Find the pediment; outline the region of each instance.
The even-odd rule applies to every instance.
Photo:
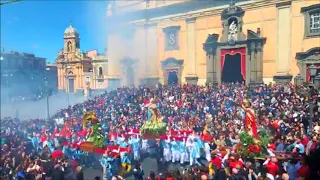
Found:
[[[174,58],[167,58],[167,59],[161,62],[161,64],[163,68],[174,67],[181,67],[183,63],[183,60],[178,60]]]
[[[316,59],[320,61],[320,47],[314,47],[316,48],[312,48],[305,52],[302,52],[296,53],[296,57],[294,57],[298,60],[303,61],[311,59]]]

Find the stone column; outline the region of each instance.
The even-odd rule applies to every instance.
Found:
[[[251,42],[250,45],[250,83],[255,83],[256,81],[256,59],[257,61],[255,50],[255,42]]]
[[[186,19],[187,27],[187,66],[188,68],[187,73],[186,80],[188,84],[197,84],[198,78],[196,72],[196,31],[196,27],[195,23],[196,19],[195,17],[191,18]]]
[[[212,46],[211,48],[210,46],[210,50],[209,48],[207,54],[206,59],[208,60],[206,61],[207,67],[206,65],[207,71],[207,83],[211,83],[216,84],[217,82],[216,66],[216,62],[217,58],[216,53],[216,47]]]
[[[283,3],[280,3],[276,4],[278,17],[277,18],[277,25],[278,23],[277,32],[277,43],[276,47],[278,47],[277,49],[276,64],[277,73],[274,77],[274,81],[278,83],[286,83],[291,81],[292,77],[290,70],[290,66],[291,42],[291,2],[287,2]]]
[[[207,53],[206,60],[207,67],[206,65],[207,71],[207,83],[213,83],[214,77],[214,55]]]
[[[257,52],[256,57],[257,57],[256,60],[256,82],[259,83],[263,83],[263,76],[262,72],[263,68],[263,44],[260,42],[258,42],[256,46],[256,54]]]
[[[155,85],[159,82],[158,71],[158,41],[157,24],[149,24],[145,26],[146,30],[146,56],[145,60],[146,65],[144,81],[147,84],[151,85]]]

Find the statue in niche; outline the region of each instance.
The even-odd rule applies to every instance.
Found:
[[[69,53],[72,49],[72,43],[70,42],[68,42],[67,46],[67,50]]]
[[[229,25],[228,38],[228,42],[230,43],[234,43],[237,39],[237,33],[238,31],[237,26],[235,22],[236,21],[231,21],[233,22]]]

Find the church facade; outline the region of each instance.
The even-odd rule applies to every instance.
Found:
[[[146,1],[116,1],[108,6],[109,23],[108,42],[108,87],[135,84],[155,84],[159,82],[163,84],[180,84],[185,83],[202,85],[206,83],[238,82],[253,83],[267,83],[272,82],[283,83],[292,81],[299,73],[305,82],[309,79],[307,71],[309,65],[320,65],[320,5],[318,1],[298,0],[240,0],[235,3],[228,1]]]
[[[82,93],[87,94],[89,89],[105,89],[107,86],[107,57],[98,54],[97,50],[94,50],[83,52],[80,51],[80,36],[78,31],[71,25],[65,30],[64,34],[64,38],[63,42],[64,46],[58,53],[58,55],[55,61],[57,68],[58,89],[65,92],[72,93]]]

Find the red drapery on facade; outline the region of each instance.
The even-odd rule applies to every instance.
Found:
[[[169,73],[172,72],[176,72],[174,73],[178,74],[178,70],[176,69],[171,69],[166,71],[166,75],[168,78]]]
[[[309,64],[306,68],[306,81],[309,82],[310,80],[309,70],[308,70],[310,65]],[[317,69],[320,69],[320,65],[316,65]]]
[[[221,74],[224,66],[225,58],[225,57],[227,54],[230,55],[234,55],[239,53],[241,56],[241,73],[243,77],[244,80],[246,80],[246,48],[239,48],[237,49],[222,49],[220,54],[220,58],[221,72]]]

